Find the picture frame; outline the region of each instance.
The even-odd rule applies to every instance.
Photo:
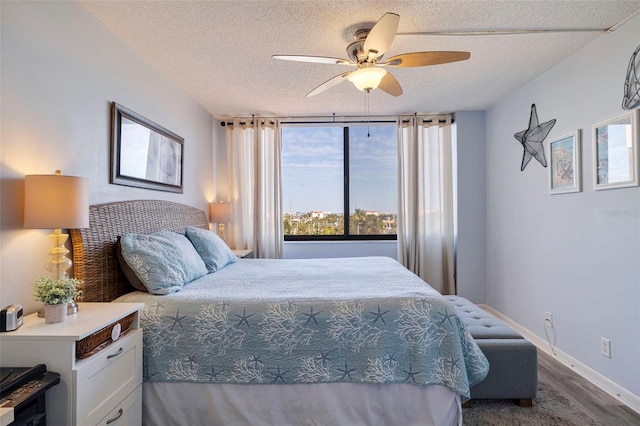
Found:
[[[581,153],[581,132],[579,129],[554,139],[550,141],[549,193],[552,194],[560,194],[581,192],[582,188]]]
[[[639,110],[635,110],[593,125],[593,164],[594,168],[593,179],[595,190],[611,189],[638,186],[638,122]]]
[[[111,135],[111,170],[110,183],[120,185],[178,193],[183,193],[183,179],[184,139],[176,134],[123,106],[113,101],[111,115],[112,124]]]

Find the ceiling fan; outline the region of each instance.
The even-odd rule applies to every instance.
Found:
[[[305,96],[309,97],[314,96],[346,80],[351,81],[358,89],[368,93],[377,88],[393,96],[400,96],[403,92],[398,80],[384,68],[387,67],[399,67],[397,68],[428,66],[466,60],[470,57],[470,52],[454,51],[441,51],[415,52],[400,54],[383,61],[382,57],[392,42],[397,32],[399,21],[399,15],[394,13],[385,13],[371,29],[360,29],[354,34],[355,41],[349,44],[346,49],[349,59],[318,56],[296,55],[273,55],[272,58],[293,61],[345,65],[358,68],[353,71],[347,71],[332,78],[318,86]]]

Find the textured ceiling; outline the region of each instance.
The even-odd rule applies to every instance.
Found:
[[[181,87],[216,118],[255,115],[269,116],[362,115],[365,110],[365,95],[347,81],[310,99],[304,95],[324,81],[351,68],[346,66],[282,61],[270,58],[275,54],[298,54],[346,58],[345,47],[352,41],[354,30],[371,27],[386,11],[400,14],[398,34],[384,57],[412,51],[459,50],[472,52],[469,61],[418,68],[389,69],[403,86],[404,94],[396,98],[378,90],[371,93],[369,101],[371,115],[394,115],[404,113],[429,113],[484,109],[600,36],[607,37],[603,32],[570,32],[514,35],[460,36],[404,35],[402,33],[439,31],[597,29],[610,28],[640,9],[640,1],[530,1],[526,0],[482,1],[377,1],[369,0],[237,1],[83,1],[82,5],[161,73]]]

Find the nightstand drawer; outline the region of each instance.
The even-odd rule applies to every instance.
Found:
[[[77,402],[75,423],[91,425],[96,424],[108,414],[128,395],[142,383],[142,329],[136,329],[103,350],[87,359],[78,362],[76,376],[77,389],[84,390],[75,395]]]
[[[142,421],[141,417],[142,407],[142,385],[140,385],[120,403],[101,421],[96,426],[131,426],[140,425]]]

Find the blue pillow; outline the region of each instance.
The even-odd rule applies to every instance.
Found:
[[[121,251],[124,259],[151,294],[163,295],[179,291],[183,285],[207,274],[207,269],[203,261],[190,242],[184,235],[168,231],[161,231],[153,234],[127,234],[121,237]]]
[[[204,262],[209,272],[215,272],[232,263],[236,262],[238,258],[221,238],[213,232],[204,229],[193,227],[186,227],[186,235],[192,243]]]
[[[148,292],[147,288],[137,276],[133,270],[127,263],[124,259],[122,253],[121,242],[121,238],[122,237],[118,236],[115,246],[116,256],[122,272],[126,279],[132,287],[139,291]]]

